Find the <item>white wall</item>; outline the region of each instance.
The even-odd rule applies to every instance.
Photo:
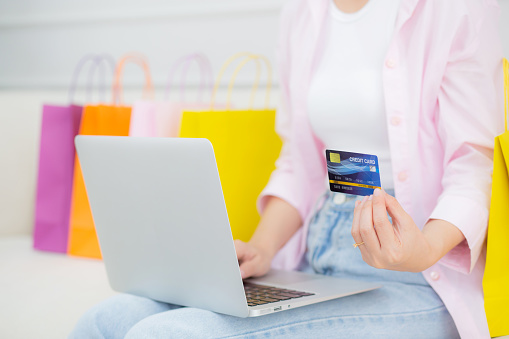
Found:
[[[106,52],[117,58],[128,52],[139,51],[148,57],[156,85],[164,85],[170,65],[180,56],[199,50],[209,56],[215,69],[219,69],[223,61],[232,54],[241,51],[249,51],[264,54],[273,60],[278,22],[279,10],[284,0],[248,0],[238,1],[228,0],[216,1],[194,0],[91,0],[85,1],[47,0],[43,1],[17,0],[0,0],[0,88],[31,88],[66,87],[75,64],[84,54]],[[126,77],[126,84],[139,85],[142,77],[134,71]],[[240,78],[241,82],[247,79],[244,73]]]

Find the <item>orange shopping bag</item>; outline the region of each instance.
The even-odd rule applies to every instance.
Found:
[[[153,91],[149,70],[144,58],[134,55],[128,55],[120,60],[116,68],[115,81],[113,87],[113,105],[109,105],[85,106],[82,117],[79,135],[94,135],[127,136],[129,132],[129,127],[131,115],[131,107],[121,106],[122,96],[121,79],[124,66],[126,62],[133,62],[139,65],[145,70],[146,82],[144,90],[144,96],[152,97]],[[71,255],[101,259],[101,254],[92,216],[79,161],[76,155],[73,183],[73,189],[69,236],[67,253]]]

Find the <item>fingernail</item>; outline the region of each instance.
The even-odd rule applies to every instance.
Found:
[[[244,271],[240,270],[241,276],[243,280],[245,278],[245,274]]]
[[[372,200],[373,199],[373,195],[370,195],[368,199],[368,200]]]
[[[378,188],[374,190],[374,194],[372,195],[376,196],[380,196],[381,194],[381,189]]]
[[[361,202],[362,201],[358,200],[355,202],[355,207],[358,207]]]
[[[361,203],[365,203],[368,199],[368,196],[364,196],[364,197],[361,202]]]

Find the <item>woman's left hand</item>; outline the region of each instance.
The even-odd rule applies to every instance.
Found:
[[[432,247],[422,231],[416,225],[410,215],[406,213],[397,200],[382,190],[376,189],[371,199],[366,198],[356,203],[352,228],[352,236],[357,244],[363,243],[357,247],[361,250],[363,260],[371,266],[378,268],[401,271],[420,272],[430,267],[436,260]],[[387,212],[392,217],[392,224],[389,220]]]

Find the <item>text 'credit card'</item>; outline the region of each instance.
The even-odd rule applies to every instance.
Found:
[[[358,195],[372,195],[375,189],[381,187],[378,159],[376,155],[349,152],[332,150],[326,150],[326,156],[330,190],[336,192]]]

